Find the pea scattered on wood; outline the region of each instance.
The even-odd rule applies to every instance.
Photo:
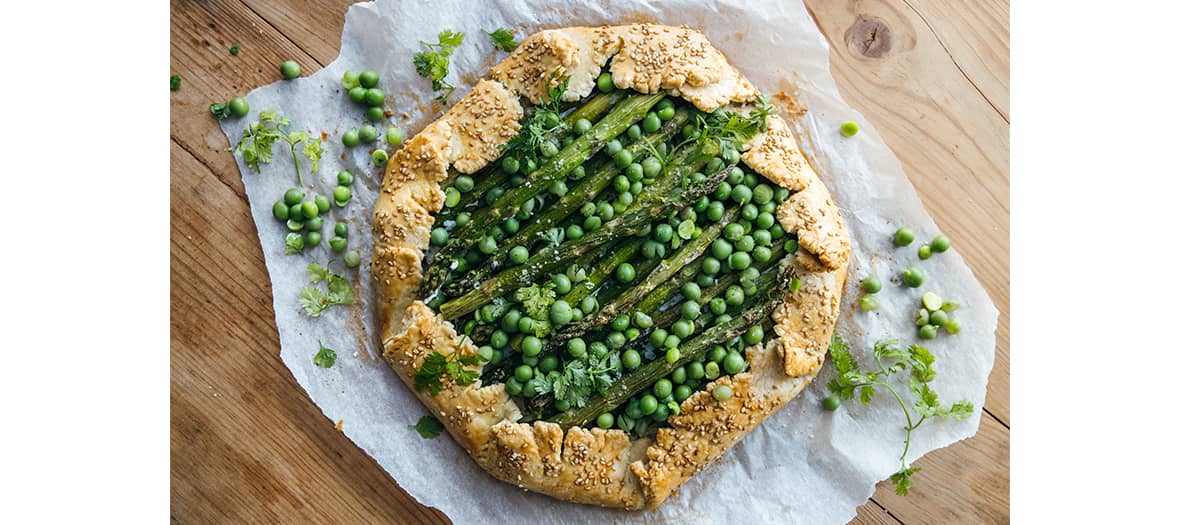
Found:
[[[301,69],[298,63],[292,60],[286,60],[280,66],[280,72],[283,78],[287,80],[298,78],[301,73]]]

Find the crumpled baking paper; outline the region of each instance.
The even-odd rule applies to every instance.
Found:
[[[838,329],[865,362],[873,341],[896,337],[906,344],[917,340],[912,318],[923,290],[958,302],[963,331],[925,344],[938,357],[936,387],[946,402],[967,398],[978,408],[969,420],[928,421],[914,436],[909,459],[975,434],[994,355],[997,310],[954,249],[920,263],[928,277],[921,291],[898,287],[895,276],[906,266],[917,263],[916,244],[902,251],[891,248],[890,235],[900,225],[912,226],[921,241],[939,232],[891,152],[871,125],[841,99],[829,69],[828,46],[801,2],[707,1],[556,3],[540,0],[380,2],[353,5],[347,12],[339,58],[313,76],[261,86],[248,95],[252,110],[248,118],[223,120],[223,130],[233,145],[260,110],[273,109],[291,118],[294,128],[328,136],[318,173],[304,178],[317,194],[330,194],[338,170],[347,169],[356,176],[351,204],[330,214],[350,222],[349,246],[361,249],[364,262],[359,270],[347,270],[326,248],[334,221],[327,220],[323,244],[303,255],[284,255],[285,226],[272,218],[271,207],[296,180],[290,156],[277,144],[274,161],[255,174],[238,160],[271,279],[283,362],[326,416],[395,478],[400,486],[423,504],[440,509],[456,523],[514,522],[533,523],[640,522],[741,523],[845,523],[870,496],[876,483],[896,470],[904,435],[901,410],[890,399],[880,398],[868,408],[851,401],[834,413],[820,408],[831,366],[800,396],[750,434],[655,511],[633,513],[562,502],[500,482],[487,475],[448,436],[426,441],[409,426],[427,411],[381,359],[369,285],[370,213],[379,188],[380,170],[371,165],[368,147],[342,148],[339,134],[365,122],[362,108],[348,100],[339,83],[344,70],[377,69],[393,119],[409,136],[437,117],[428,81],[417,76],[410,61],[421,40],[432,42],[443,28],[465,32],[468,37],[452,58],[450,81],[459,87],[450,100],[457,100],[505,54],[493,49],[483,30],[518,28],[522,36],[547,27],[651,22],[696,27],[766,94],[795,87],[797,99],[809,109],[798,125],[804,147],[834,196],[852,233],[853,255]],[[359,285],[358,306],[331,308],[319,319],[305,317],[297,303],[308,263],[329,261]],[[856,282],[869,272],[888,278],[878,311],[868,314],[852,308],[861,295]],[[330,370],[312,364],[320,341],[340,356]],[[839,122],[858,121],[862,131],[852,139],[838,135]]]

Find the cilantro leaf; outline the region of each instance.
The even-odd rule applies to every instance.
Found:
[[[556,299],[556,293],[550,283],[546,283],[546,285],[533,284],[527,287],[518,289],[515,293],[515,299],[523,305],[529,317],[533,319],[535,323],[540,320],[547,320],[549,317],[549,309]]]
[[[444,80],[449,73],[449,58],[453,52],[464,40],[464,33],[452,31],[448,29],[438,33],[438,43],[420,42],[428,51],[417,52],[413,55],[412,60],[416,72],[421,76],[431,80],[432,89],[437,92],[441,92],[437,98],[440,102],[447,103],[450,94],[454,91],[455,87]]]
[[[870,404],[878,388],[887,390],[899,404],[905,416],[905,447],[900,459],[900,469],[889,478],[895,485],[897,494],[905,496],[913,485],[912,475],[922,470],[908,465],[907,456],[913,433],[926,419],[952,417],[960,420],[968,418],[974,411],[974,405],[964,399],[949,406],[942,403],[931,384],[936,374],[933,368],[935,356],[925,348],[918,345],[910,345],[906,350],[896,346],[894,340],[880,341],[873,346],[872,356],[880,368],[863,372],[848,346],[837,334],[833,334],[829,348],[831,360],[837,374],[826,386],[832,393],[844,399],[849,399],[859,392],[859,400],[866,405]],[[909,392],[916,399],[908,404],[894,384],[893,375],[907,368],[912,369],[908,379]]]
[[[335,351],[326,347],[320,342],[319,344],[320,348],[313,360],[314,364],[323,368],[331,368],[335,363],[337,356]]]
[[[513,32],[507,29],[499,28],[491,32],[485,32],[490,38],[494,47],[502,51],[511,52],[516,49],[518,45],[515,39]]]
[[[318,172],[318,164],[324,151],[322,144],[322,140],[318,138],[307,140],[307,141],[303,150],[302,151],[303,155],[311,161],[311,172]]]
[[[410,427],[417,431],[422,438],[428,439],[432,439],[440,435],[443,431],[444,427],[440,421],[431,415],[427,415],[421,417],[415,425],[410,425]]]
[[[414,374],[414,388],[419,391],[429,390],[432,395],[437,395],[441,390],[444,377],[449,377],[456,385],[467,386],[475,383],[479,378],[478,370],[466,367],[477,366],[482,362],[477,355],[463,355],[460,349],[456,349],[455,351],[445,356],[437,351],[427,355]]]
[[[305,314],[311,317],[319,317],[328,306],[325,295],[318,288],[309,286],[302,289],[299,296],[298,301],[301,307],[303,307]]]
[[[215,103],[210,105],[210,112],[219,120],[223,120],[231,115],[228,104],[226,103]],[[179,86],[179,83],[176,84]]]
[[[313,285],[326,281],[327,291],[326,295],[318,286],[310,286],[304,287],[299,296],[299,302],[308,316],[313,317],[319,317],[329,306],[353,304],[355,296],[351,281],[341,276],[331,273],[329,269],[317,263],[309,263],[306,272]]]
[[[309,264],[306,271],[312,284],[327,280],[331,274],[327,268],[315,262]]]

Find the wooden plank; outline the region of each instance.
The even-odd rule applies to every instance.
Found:
[[[417,504],[372,460],[339,433],[314,406],[279,359],[269,283],[252,221],[238,194],[174,141],[171,159],[175,175],[172,180],[171,231],[171,405],[172,517],[182,523],[333,522],[379,523],[386,522],[446,523],[442,514]]]
[[[244,189],[235,163],[226,150],[229,144],[208,109],[211,103],[224,101],[281,78],[277,69],[282,60],[293,59],[299,61],[305,75],[321,69],[318,64],[260,17],[236,0],[210,0],[201,2],[181,1],[171,3],[171,72],[181,75],[183,81],[181,90],[171,93],[171,135],[183,148],[194,155],[244,199]],[[241,50],[238,56],[229,55],[229,47],[238,42]]]
[[[874,500],[871,500],[857,509],[857,516],[849,523],[855,525],[898,525],[902,523],[886,509]]]
[[[967,79],[920,15],[909,4],[876,1],[807,1],[808,6],[832,49],[832,70],[843,97],[878,129],[899,158],[928,210],[988,292],[1000,312],[995,365],[990,378],[986,409],[1006,425],[1009,419],[1009,215],[1008,122]],[[965,17],[974,16],[976,11],[954,8],[954,14]],[[988,19],[968,19],[959,23],[984,25],[992,22]],[[1007,49],[1007,32],[1003,32],[1002,43],[993,47]],[[932,237],[935,232],[918,232]],[[1006,77],[1006,60],[1002,68]]]
[[[905,0],[906,4],[917,13],[930,28],[954,62],[968,79],[999,113],[1009,122],[1009,61],[1010,57],[1009,34],[1009,2],[1005,0],[979,0],[967,2],[950,2],[926,0]]]
[[[897,496],[891,483],[887,480],[880,483],[873,498],[901,522],[907,524],[981,523],[996,524],[1009,522],[1009,459],[1010,431],[993,418],[983,417],[977,436],[923,456],[913,465],[923,469],[914,477],[914,487],[907,496]]]
[[[321,66],[325,66],[336,58],[339,54],[345,14],[351,2],[347,0],[285,0],[281,1],[261,0],[241,0],[250,8],[314,58]]]

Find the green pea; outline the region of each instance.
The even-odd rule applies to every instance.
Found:
[[[359,78],[360,85],[365,88],[371,88],[377,85],[379,78],[377,73],[375,70],[369,69],[360,73]]]
[[[742,338],[746,344],[751,345],[759,343],[763,341],[765,335],[764,333],[764,329],[761,324],[755,324],[749,328]]]
[[[303,230],[305,227],[305,223],[294,219],[290,219],[285,223],[289,231],[296,232]]]
[[[598,304],[597,299],[591,296],[583,298],[581,302],[579,307],[584,314],[588,314],[592,313],[598,309]]]
[[[919,329],[919,338],[926,340],[931,340],[937,337],[938,327],[931,324],[926,324]]]
[[[610,325],[613,331],[622,332],[630,327],[630,318],[627,314],[623,314],[613,319]]]
[[[348,70],[343,74],[341,82],[342,86],[346,89],[350,89],[355,86],[359,85],[359,73],[351,70]]]
[[[635,349],[630,349],[622,353],[621,359],[622,365],[628,369],[634,369],[640,366],[642,359],[639,353]]]
[[[743,270],[750,267],[752,261],[749,253],[740,251],[733,254],[729,259],[730,267],[736,270]]]
[[[467,224],[470,220],[470,214],[466,212],[462,212],[457,215],[455,220],[457,226],[463,226]]]
[[[642,164],[643,175],[648,178],[653,178],[657,176],[661,173],[663,166],[659,159],[655,157],[648,157],[642,161],[641,166]]]
[[[634,267],[628,263],[622,263],[616,268],[615,275],[617,280],[623,283],[631,283],[636,277],[636,272]]]
[[[449,235],[446,229],[441,227],[432,229],[430,240],[431,244],[437,246],[441,246],[446,245],[449,239]]]
[[[712,257],[707,257],[702,260],[701,270],[704,275],[714,275],[720,272],[721,266],[719,259]]]
[[[533,378],[533,371],[532,367],[526,364],[522,364],[516,368],[514,372],[514,376],[518,381],[522,382],[526,382]]]
[[[710,312],[714,315],[720,315],[724,314],[727,310],[728,305],[724,299],[719,297],[715,297],[709,301],[709,308]]]
[[[522,315],[518,310],[512,309],[501,318],[501,328],[508,333],[516,333],[519,329],[520,319],[522,319]]]
[[[828,396],[822,400],[822,406],[824,410],[831,411],[835,411],[840,407],[841,403],[840,399],[836,396]]]
[[[907,267],[902,274],[902,281],[905,286],[913,288],[917,288],[921,286],[924,280],[924,274],[921,269],[914,267]]]
[[[382,121],[385,117],[385,113],[383,109],[379,106],[373,106],[366,109],[366,116],[369,121],[374,122],[378,122]]]
[[[323,217],[314,217],[314,218],[307,220],[306,223],[308,230],[313,231],[321,231],[323,226],[324,221]]]
[[[529,257],[529,253],[527,248],[523,246],[514,246],[509,253],[509,257],[512,262],[516,264],[522,264],[527,261]]]
[[[485,236],[479,241],[478,246],[479,251],[485,255],[489,255],[495,252],[497,248],[497,244],[494,238],[490,236]]]
[[[597,231],[602,225],[602,219],[597,216],[590,216],[585,219],[582,226],[584,230],[590,232]]]
[[[952,318],[947,320],[943,326],[949,334],[957,334],[961,331],[961,327],[957,319]]]
[[[656,114],[659,119],[663,121],[667,121],[672,119],[675,114],[675,108],[672,106],[668,106],[659,109]]]
[[[620,192],[625,192],[629,190],[630,186],[630,181],[625,175],[619,175],[614,178],[612,182],[612,186],[616,191]]]
[[[735,243],[735,247],[738,252],[743,252],[747,253],[753,250],[756,245],[755,241],[751,235],[744,235]]]
[[[702,275],[698,275],[696,280],[697,284],[703,287],[708,287],[714,285],[716,281],[716,277],[713,275],[700,274]]]
[[[246,116],[249,112],[249,105],[246,99],[242,97],[235,97],[228,102],[228,107],[232,115],[236,117],[241,117]]]
[[[742,289],[742,288],[736,285],[730,285],[725,292],[725,300],[729,306],[740,306],[745,300],[745,294]]]
[[[348,93],[349,99],[356,103],[364,103],[366,90],[364,87],[356,86],[349,89]]]
[[[342,144],[347,147],[352,147],[357,145],[359,141],[359,132],[357,128],[353,127],[344,132],[341,137]]]
[[[724,161],[717,157],[712,157],[707,163],[705,169],[705,173],[712,174],[719,172],[725,165]]]
[[[658,399],[663,399],[672,395],[673,385],[671,381],[662,377],[661,379],[657,380],[652,389],[653,395]]]
[[[553,283],[555,292],[560,295],[564,295],[568,293],[572,290],[572,283],[568,276],[562,273],[558,273],[551,276],[551,280]]]
[[[878,300],[875,296],[871,295],[867,295],[862,297],[860,301],[860,307],[862,311],[873,311],[878,309],[880,305]]]
[[[878,292],[882,289],[882,282],[876,275],[870,275],[861,280],[861,287],[864,292],[870,294],[874,294]]]
[[[660,243],[665,243],[669,242],[674,234],[674,229],[668,223],[660,223],[653,229],[653,238]]]
[[[652,332],[649,339],[653,346],[657,347],[663,347],[669,334],[663,328],[658,328]]]
[[[722,365],[727,374],[736,374],[745,370],[747,365],[746,362],[740,353],[736,351],[731,351],[726,356],[722,364]]]
[[[714,345],[710,350],[707,357],[710,362],[721,363],[728,354],[724,348],[720,345]]]
[[[586,354],[587,348],[585,341],[581,338],[575,338],[567,341],[567,351],[572,358],[581,358]]]
[[[914,233],[909,227],[901,227],[894,233],[893,242],[896,246],[902,247],[910,245],[914,241],[915,237]]]
[[[782,226],[776,222],[776,223],[769,228],[769,231],[773,239],[777,240],[785,236],[786,233]],[[793,253],[792,251],[788,253]]]
[[[523,389],[521,383],[514,377],[509,377],[505,382],[505,391],[510,395],[516,396],[521,394]]]
[[[674,336],[679,340],[685,339],[692,335],[694,326],[691,322],[684,319],[681,319],[673,323],[670,330],[672,335],[668,337]],[[665,346],[677,346],[675,345],[668,345],[665,340]],[[687,304],[696,304],[691,302],[686,303]]]
[[[606,202],[599,202],[597,209],[597,213],[600,218],[605,221],[611,220],[615,216],[614,210],[610,203]]]
[[[949,320],[949,316],[946,312],[939,310],[934,310],[929,315],[929,324],[936,326],[945,326]]]
[[[722,201],[728,199],[732,193],[732,187],[727,181],[722,181],[714,191],[712,195],[712,198],[718,201]]]
[[[317,231],[309,231],[306,235],[306,246],[311,247],[318,246],[322,240],[322,234]]]
[[[618,139],[614,139],[607,142],[604,147],[605,151],[607,155],[613,157],[620,152],[623,148],[622,144]]]
[[[757,184],[753,190],[753,202],[760,205],[771,202],[774,197],[774,190],[768,184]]]
[[[347,267],[352,268],[356,268],[360,263],[360,256],[359,251],[355,250],[350,250],[345,253],[344,258],[345,263]]]
[[[579,118],[574,122],[573,127],[573,131],[578,135],[582,135],[589,131],[592,127],[592,123],[588,120],[584,118]]]
[[[290,207],[293,207],[301,203],[306,194],[303,191],[297,188],[291,188],[285,192],[283,202]]]
[[[329,245],[331,249],[334,253],[342,253],[346,249],[347,245],[347,239],[343,237],[335,237],[329,240]]]
[[[578,240],[584,236],[584,231],[581,226],[576,224],[572,224],[566,227],[565,233],[566,239],[571,240]]]
[[[655,112],[649,112],[642,121],[641,124],[642,129],[647,133],[654,133],[660,129],[661,123],[660,119]]]
[[[933,239],[930,244],[930,249],[936,253],[943,253],[950,249],[950,241],[948,237],[940,234]]]
[[[733,247],[731,243],[724,239],[715,239],[711,245],[711,252],[714,257],[719,260],[728,258],[733,252]]]
[[[626,133],[628,137],[632,140],[639,140],[642,136],[642,132],[641,128],[638,124],[634,124],[628,128]]]
[[[840,132],[843,136],[847,137],[851,137],[857,134],[859,130],[858,125],[854,122],[848,121],[841,124],[840,128]]]
[[[680,359],[681,355],[680,350],[676,347],[671,347],[666,350],[665,355],[665,361],[669,364],[675,363]],[[669,336],[669,339],[671,339],[676,336]]]
[[[516,158],[512,157],[505,157],[500,164],[503,171],[508,174],[514,174],[518,172],[520,168],[520,163]]]
[[[640,398],[638,405],[640,412],[644,415],[650,415],[656,412],[659,403],[657,398],[650,394],[646,394]]]
[[[597,77],[596,84],[599,91],[603,93],[611,93],[615,88],[611,74],[607,72],[603,72]]]
[[[371,143],[376,141],[378,137],[378,131],[373,125],[363,125],[359,131],[359,139],[365,143]]]
[[[550,321],[556,325],[561,326],[569,323],[573,320],[574,314],[572,306],[567,302],[563,300],[557,300],[550,306],[549,315]]]
[[[693,282],[689,282],[682,285],[681,291],[687,299],[695,301],[700,299],[702,292],[700,286]]]
[[[729,223],[723,230],[723,234],[724,238],[733,241],[740,239],[744,233],[744,230],[740,224],[734,223]]]
[[[919,247],[918,252],[919,259],[924,260],[929,259],[932,255],[932,247],[929,245],[923,245]]]
[[[274,203],[272,207],[272,213],[276,220],[283,221],[288,220],[290,216],[289,211],[289,207],[281,200]]]
[[[555,156],[560,150],[559,146],[554,142],[550,140],[544,140],[540,146],[540,150],[542,154],[545,158],[550,158]]]
[[[797,240],[793,239],[789,239],[784,242],[784,251],[789,254],[797,253],[798,249],[798,244]]]
[[[612,155],[615,164],[618,169],[624,169],[633,162],[633,156],[629,150],[621,149]]]
[[[615,418],[610,412],[605,412],[597,416],[596,420],[596,424],[599,428],[604,429],[608,429],[614,426],[615,422]]]
[[[699,380],[705,376],[705,371],[704,364],[698,361],[695,361],[688,364],[685,368],[687,378],[691,380]]]
[[[752,199],[752,192],[749,187],[743,185],[739,185],[734,187],[730,195],[730,200],[738,204],[744,205]]]
[[[567,177],[569,180],[576,181],[584,178],[586,174],[584,166],[578,165]]]
[[[725,385],[718,385],[713,388],[712,395],[715,400],[719,402],[724,402],[730,399],[732,395],[732,390],[729,386]]]

